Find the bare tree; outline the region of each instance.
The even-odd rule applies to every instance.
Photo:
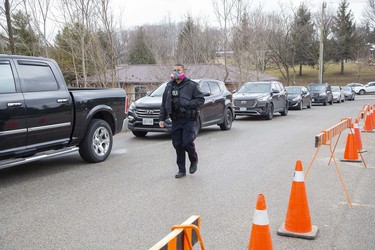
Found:
[[[365,18],[366,18],[368,23],[370,24],[372,28],[375,28],[375,0],[367,0],[367,7],[364,9],[363,14]]]
[[[49,48],[50,47],[50,43],[48,39],[49,34],[48,34],[47,30],[48,20],[48,15],[51,13],[50,8],[50,1],[48,0],[23,0],[24,8],[26,12],[26,14],[31,15],[32,18],[34,23],[33,28],[37,31],[39,36],[42,37],[44,50],[45,50],[45,57],[49,57],[48,47]],[[30,11],[27,10],[29,9]]]
[[[238,27],[239,23],[240,23],[243,4],[242,0],[212,0],[213,5],[215,13],[221,29],[222,29],[224,41],[222,50],[223,50],[224,63],[226,72],[226,77],[223,79],[224,83],[229,75],[227,64],[227,60],[230,42],[231,36],[232,38],[232,33],[233,27]]]

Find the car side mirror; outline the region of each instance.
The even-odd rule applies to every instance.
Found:
[[[276,93],[280,93],[280,91],[276,89],[273,89],[272,92],[273,93],[278,94]]]
[[[211,94],[207,92],[203,92],[203,95],[206,96],[210,96]]]

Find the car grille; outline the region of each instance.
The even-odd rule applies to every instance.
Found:
[[[160,113],[160,109],[142,109],[138,108],[135,113],[136,113],[137,116],[141,118],[145,117],[150,118],[158,118]]]
[[[240,107],[246,107],[251,108],[255,106],[256,104],[256,100],[235,100],[234,103],[235,106]]]

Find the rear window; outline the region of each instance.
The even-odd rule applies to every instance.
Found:
[[[9,62],[0,62],[0,93],[12,93],[16,92],[15,83],[12,70],[10,66]]]
[[[22,79],[22,88],[24,92],[30,92],[49,91],[58,90],[58,85],[54,75],[51,68],[47,65],[38,65],[30,63],[19,63],[20,74]]]

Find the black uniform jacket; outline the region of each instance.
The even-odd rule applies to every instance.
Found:
[[[200,89],[198,84],[190,79],[185,77],[179,85],[179,100],[178,100],[181,113],[182,112],[186,112],[190,110],[196,110],[203,105],[205,100],[203,94]],[[172,116],[172,94],[173,82],[176,80],[171,80],[173,81],[168,82],[163,95],[159,118],[160,121],[165,121],[166,118]]]

